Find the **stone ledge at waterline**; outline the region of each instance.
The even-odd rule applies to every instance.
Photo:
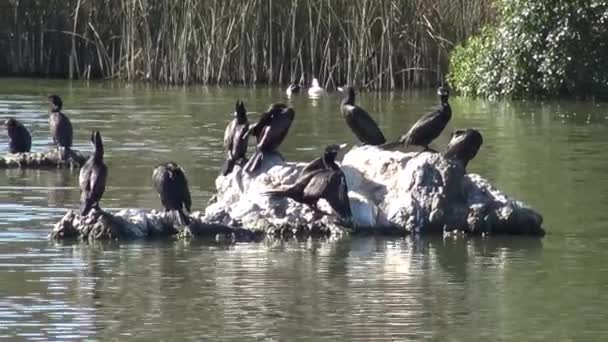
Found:
[[[88,157],[76,150],[67,150],[67,158],[63,159],[61,157],[61,152],[55,148],[44,152],[32,152],[9,154],[0,157],[0,169],[18,168],[29,169],[43,169],[60,168],[77,169],[84,165]]]
[[[102,238],[142,238],[163,235],[219,237],[227,236],[234,241],[248,241],[267,236],[281,237],[290,236],[330,236],[358,232],[386,234],[437,233],[456,231],[474,235],[512,234],[543,236],[542,216],[521,202],[507,197],[479,175],[467,174],[459,163],[446,160],[442,155],[430,153],[404,153],[396,151],[385,151],[369,146],[354,148],[345,155],[341,166],[346,176],[354,224],[352,228],[341,227],[332,216],[320,216],[308,207],[290,199],[265,196],[264,192],[279,185],[293,183],[306,163],[282,162],[278,156],[268,156],[258,174],[250,175],[237,168],[231,175],[216,178],[217,195],[203,213],[193,213],[191,226],[180,230],[169,224],[164,213],[147,213],[140,210],[126,210],[113,215],[107,213],[82,219],[71,210],[56,226],[50,237],[79,237],[83,239]],[[325,212],[331,212],[330,206],[321,199],[318,207]]]

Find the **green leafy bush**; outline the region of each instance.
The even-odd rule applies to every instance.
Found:
[[[593,97],[608,98],[608,2],[597,0],[499,0],[499,16],[496,26],[482,31],[479,35],[472,37],[454,49],[450,57],[451,67],[449,80],[454,88],[465,95],[495,98],[509,97],[558,96]]]

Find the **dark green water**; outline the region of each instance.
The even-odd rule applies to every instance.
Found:
[[[220,247],[193,242],[143,242],[124,244],[58,245],[45,239],[51,227],[67,209],[78,207],[77,172],[0,170],[0,338],[43,340],[93,339],[106,340],[249,340],[272,341],[322,340],[434,340],[443,341],[602,340],[608,332],[608,163],[608,106],[589,103],[494,103],[453,98],[454,116],[448,130],[475,126],[483,132],[485,144],[468,169],[484,176],[505,192],[530,204],[544,215],[548,235],[542,240],[523,238],[454,239],[409,237],[401,239],[359,238],[336,241],[270,242]],[[35,151],[46,148],[49,143],[45,95],[52,92],[61,94],[75,128],[76,148],[89,150],[88,138],[92,129],[102,130],[111,177],[101,206],[114,210],[130,207],[161,208],[150,182],[152,166],[171,159],[186,168],[196,208],[202,209],[212,193],[214,180],[222,160],[221,138],[236,99],[243,99],[249,111],[262,111],[270,102],[287,101],[281,89],[159,88],[103,83],[71,83],[63,81],[0,79],[0,119],[16,115],[33,133]],[[333,93],[315,102],[302,95],[290,101],[296,110],[296,120],[281,152],[290,159],[307,160],[315,157],[326,143],[355,142],[338,112],[339,99]],[[398,136],[425,111],[431,109],[435,101],[431,93],[360,94],[360,103],[372,112],[388,136]],[[442,148],[450,137],[447,131],[433,146]],[[0,154],[6,153],[6,135],[0,133]]]

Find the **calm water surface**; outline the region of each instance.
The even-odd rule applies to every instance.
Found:
[[[455,115],[446,131],[474,126],[483,132],[485,145],[468,169],[484,176],[508,193],[527,202],[543,214],[548,234],[543,240],[523,238],[454,239],[433,238],[352,238],[335,241],[295,241],[219,246],[183,241],[120,243],[60,244],[47,241],[46,234],[67,209],[78,207],[77,173],[68,171],[0,170],[0,339],[57,340],[258,340],[262,341],[415,340],[467,341],[548,340],[602,340],[608,332],[608,245],[608,106],[604,104],[564,102],[493,103],[455,98],[452,102]],[[0,120],[15,115],[32,131],[35,151],[49,146],[45,95],[52,92],[61,94],[74,126],[76,149],[89,150],[88,138],[92,129],[102,130],[110,179],[102,205],[111,211],[129,207],[160,208],[150,183],[152,165],[172,159],[186,168],[196,208],[203,208],[214,191],[214,179],[222,162],[221,139],[236,99],[244,99],[249,112],[259,112],[272,102],[287,101],[280,89],[158,88],[142,85],[34,80],[0,79]],[[327,143],[356,142],[338,113],[338,96],[331,94],[315,102],[303,96],[289,101],[296,109],[296,121],[281,150],[288,159],[312,160]],[[436,102],[431,93],[397,93],[376,95],[362,93],[359,102],[373,113],[387,136],[397,137]],[[7,151],[5,131],[0,134],[0,155]],[[442,149],[450,136],[446,133],[433,145]]]

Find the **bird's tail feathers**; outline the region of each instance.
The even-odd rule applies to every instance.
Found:
[[[271,189],[273,190],[268,190],[262,193],[262,195],[269,196],[284,196],[289,193],[287,189]]]
[[[261,165],[263,160],[263,152],[259,151],[256,151],[255,153],[249,160],[245,166],[245,168],[248,173],[252,173],[256,171]]]
[[[221,172],[222,175],[225,176],[229,174],[233,171],[235,163],[235,160],[232,160],[234,159],[227,157],[222,167]]]
[[[80,211],[80,215],[82,216],[86,216],[89,213],[93,206],[93,204],[90,200],[86,200],[81,203]]]
[[[392,150],[400,147],[404,145],[404,144],[400,139],[395,141],[384,143],[386,144],[379,145],[379,149],[380,148],[384,150]]]
[[[170,210],[167,215],[170,220],[174,226],[185,226],[189,225],[190,221],[190,217],[183,212],[183,210]]]
[[[70,149],[69,147],[61,146],[59,147],[60,159],[63,161],[67,161],[69,157],[70,153]]]

